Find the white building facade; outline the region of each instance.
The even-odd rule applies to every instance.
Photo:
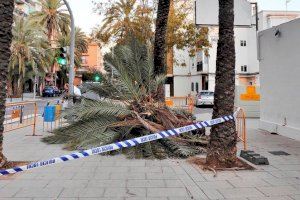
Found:
[[[300,140],[300,105],[299,107],[300,97],[299,89],[300,87],[300,78],[299,80],[300,68],[299,56],[300,54],[300,19],[297,19],[290,22],[259,32],[258,40],[259,44],[260,75],[261,79],[260,128],[267,131],[279,134],[298,140]]]
[[[182,50],[174,49],[174,56],[175,60],[174,67],[174,96],[186,96],[189,94],[195,94],[202,90],[207,90],[214,91],[215,85],[216,62],[218,38],[218,27],[212,26],[209,29],[208,39],[211,46],[208,50],[208,56],[204,51],[198,52],[195,57],[189,57],[188,49]],[[237,27],[235,29],[236,66],[236,85],[255,85],[259,84],[258,75],[259,70],[257,56],[256,25],[251,25],[253,26]]]
[[[204,52],[198,52],[195,57],[189,57],[188,49],[182,50],[174,49],[174,55],[175,61],[173,69],[174,85],[174,96],[186,96],[189,94],[195,94],[202,90],[207,90],[214,91],[215,84],[216,61],[218,37],[218,27],[210,25],[208,38],[212,47],[208,49],[208,56],[206,56]],[[252,26],[236,26],[234,30],[235,32],[236,65],[236,85],[242,86],[253,85],[260,86],[259,73],[259,62],[257,56],[257,40],[256,17],[257,16],[253,15],[252,20]],[[260,11],[258,14],[258,31],[264,30],[272,27],[300,17],[300,12],[284,11]],[[255,14],[255,8],[251,11]]]

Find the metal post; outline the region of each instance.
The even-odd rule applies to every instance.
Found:
[[[73,96],[74,94],[74,80],[75,76],[74,65],[74,60],[75,42],[75,25],[73,13],[69,4],[67,1],[68,0],[63,0],[69,12],[71,20],[71,36],[70,53],[70,61],[69,78],[69,95]]]

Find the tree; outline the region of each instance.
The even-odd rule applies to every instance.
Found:
[[[1,70],[0,77],[0,167],[1,167],[6,163],[6,159],[4,155],[3,154],[3,135],[4,127],[3,125],[5,113],[6,90],[7,75],[8,71],[8,67],[11,51],[10,52],[10,47],[12,39],[12,32],[13,16],[14,4],[14,0],[7,0],[3,1],[0,1],[0,20],[1,18],[0,25],[0,72]]]
[[[124,44],[126,40],[128,40],[131,35],[133,35],[138,39],[143,42],[148,42],[153,35],[152,25],[153,25],[152,15],[153,9],[149,5],[145,3],[141,3],[137,0],[119,0],[112,3],[103,8],[103,2],[98,6],[97,11],[105,16],[104,22],[102,26],[98,29],[97,34],[97,38],[101,40],[104,44],[112,41],[118,44]]]
[[[234,29],[234,0],[219,0],[219,38],[217,52],[216,75],[215,95],[214,99],[215,99],[213,111],[213,118],[217,118],[221,116],[233,114],[234,110],[235,82],[235,52]],[[230,121],[212,127],[211,131],[210,140],[207,156],[207,164],[214,167],[231,167],[235,165],[236,161],[236,151],[237,135],[234,121]]]
[[[26,66],[27,68],[30,64],[32,69],[38,68],[40,70],[46,72],[49,70],[46,66],[50,63],[49,62],[48,54],[46,54],[45,49],[49,48],[49,44],[47,40],[47,37],[44,32],[42,27],[38,23],[33,23],[29,20],[18,16],[15,20],[15,24],[13,28],[13,38],[11,48],[12,53],[10,59],[10,66],[9,70],[11,75],[10,77],[18,77],[18,85],[14,87],[18,89],[16,96],[20,96],[23,91],[24,78],[27,71]],[[17,71],[13,69],[17,67],[18,69],[17,73],[13,73]]]
[[[167,29],[168,19],[170,8],[170,0],[159,0],[158,5],[157,15],[156,24],[155,38],[154,47],[154,71],[156,75],[165,74],[166,74],[166,53],[167,47],[166,43]],[[163,93],[159,95],[161,97],[158,97],[162,99],[164,98]]]
[[[30,20],[31,20],[38,23],[47,29],[48,41],[53,45],[56,39],[56,38],[60,33],[66,35],[69,33],[70,27],[69,29],[70,23],[70,18],[69,14],[67,14],[63,8],[64,4],[62,0],[40,0],[40,4],[41,8],[40,10],[35,12],[30,16]]]
[[[159,103],[154,99],[157,94],[157,89],[165,80],[165,75],[154,76],[153,60],[152,55],[144,44],[140,44],[136,38],[127,41],[127,45],[118,45],[114,50],[114,54],[110,53],[105,56],[105,66],[108,74],[102,76],[101,84],[88,84],[85,90],[91,91],[101,97],[96,100],[83,98],[81,102],[64,113],[68,121],[68,125],[54,131],[54,135],[44,138],[43,141],[50,143],[65,144],[67,148],[76,149],[84,149],[93,146],[102,145],[145,135],[163,130],[171,129],[192,123],[190,115],[182,111],[172,110]],[[188,133],[181,137],[165,139],[141,145],[129,149],[124,152],[133,157],[150,157],[161,158],[169,156],[186,157],[199,152],[199,149],[193,145],[200,135],[192,133]],[[185,143],[178,143],[182,138]],[[113,71],[114,76],[111,75]]]

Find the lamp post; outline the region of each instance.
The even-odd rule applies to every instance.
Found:
[[[70,53],[70,60],[69,77],[69,95],[73,96],[74,94],[74,80],[75,76],[74,67],[74,60],[75,42],[75,25],[73,13],[69,4],[67,1],[68,0],[63,0],[69,12],[71,20],[71,36]]]

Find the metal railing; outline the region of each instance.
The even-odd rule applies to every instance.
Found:
[[[238,136],[238,139],[243,142],[243,146],[244,150],[247,150],[247,139],[246,122],[246,118],[245,111],[241,108],[237,108],[236,119],[236,128]]]
[[[30,136],[37,136],[36,133],[36,126],[38,111],[37,103],[35,102],[19,102],[17,103],[7,103],[6,106],[6,110],[4,124],[4,132],[8,132],[27,127],[32,126],[32,135]]]
[[[183,97],[169,97],[165,99],[166,105],[173,108],[177,108],[184,109],[191,113],[193,113],[194,109],[194,98],[191,96],[187,96]]]

